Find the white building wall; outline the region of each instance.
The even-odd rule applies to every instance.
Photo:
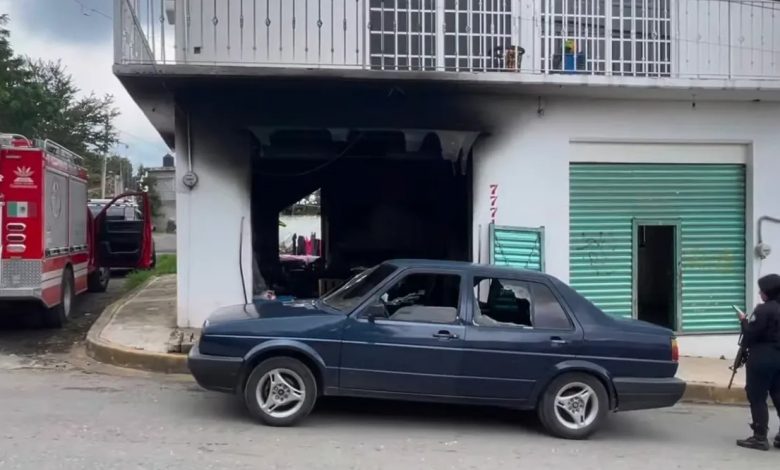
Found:
[[[536,100],[504,100],[495,103],[492,108],[498,122],[507,124],[475,149],[474,180],[474,259],[488,260],[487,227],[491,220],[490,184],[499,184],[495,222],[500,225],[531,227],[545,226],[546,271],[565,281],[569,279],[569,163],[577,158],[575,152],[578,142],[680,144],[703,144],[714,146],[711,159],[717,163],[720,153],[714,149],[720,144],[741,144],[747,147],[747,198],[748,302],[758,302],[756,280],[760,275],[780,271],[780,251],[761,261],[752,254],[756,242],[757,218],[763,215],[780,216],[780,190],[778,186],[780,137],[777,126],[780,121],[780,105],[767,103],[729,103],[653,102],[603,101],[549,98],[540,103]],[[685,336],[679,341],[684,354],[696,356],[734,355],[736,340],[734,335]],[[765,224],[764,241],[780,250],[780,225]],[[708,158],[705,151],[696,161],[703,162]],[[626,153],[624,161],[631,162],[632,155]],[[643,161],[652,160],[652,155],[645,155]],[[616,161],[614,155],[605,158]]]
[[[215,119],[191,119],[192,147],[192,168],[200,180],[192,191],[182,184],[182,178],[188,170],[186,117],[177,114],[176,148],[185,156],[176,168],[177,212],[177,265],[178,277],[177,322],[180,327],[199,327],[215,309],[225,306],[245,303],[240,267],[242,266],[247,295],[251,297],[252,275],[252,245],[250,203],[250,150],[247,142],[229,131],[215,128]],[[243,253],[239,259],[239,241],[243,238]]]

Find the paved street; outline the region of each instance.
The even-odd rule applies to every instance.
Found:
[[[71,320],[63,329],[42,329],[35,311],[21,308],[13,312],[4,312],[0,317],[0,364],[6,359],[16,357],[29,361],[59,361],[63,355],[69,353],[73,345],[83,341],[89,329],[105,307],[120,297],[123,292],[124,278],[115,275],[110,282],[108,292],[99,294],[89,293],[77,297]]]
[[[157,254],[176,254],[176,234],[174,233],[155,232],[153,236],[155,244],[155,247]]]
[[[733,445],[734,438],[744,433],[747,411],[741,408],[684,406],[676,409],[614,416],[602,433],[589,442],[568,442],[545,437],[528,416],[493,410],[377,402],[331,402],[318,408],[303,427],[274,429],[249,422],[234,397],[204,392],[186,378],[129,373],[86,372],[75,368],[0,368],[0,469],[189,469],[193,468],[272,469],[356,468],[449,469],[572,468],[583,469],[696,469],[779,468],[780,451],[763,453],[740,450]]]
[[[187,469],[194,468],[267,469],[332,468],[480,469],[534,467],[636,470],[666,468],[697,469],[778,468],[780,451],[760,453],[741,450],[732,445],[735,438],[746,434],[747,410],[742,408],[681,406],[675,409],[613,416],[607,427],[590,442],[564,442],[543,435],[532,416],[499,410],[380,402],[329,401],[321,405],[302,427],[287,429],[267,428],[250,421],[234,397],[201,391],[188,377],[147,374],[97,365],[84,356],[81,342],[100,311],[122,293],[122,278],[114,278],[107,294],[81,296],[73,321],[64,330],[42,330],[23,312],[0,319],[0,469]]]

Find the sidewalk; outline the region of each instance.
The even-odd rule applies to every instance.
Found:
[[[197,338],[197,330],[176,328],[176,275],[154,278],[148,283],[107,308],[89,332],[87,340],[87,351],[94,359],[119,366],[169,373],[188,373],[186,366],[186,353]],[[731,374],[728,368],[732,361],[706,358],[681,357],[678,376],[688,383],[684,400],[691,402],[730,404],[745,404],[744,381],[744,369],[740,370],[731,389],[726,389]]]
[[[120,366],[167,373],[188,373],[186,366],[186,354],[197,336],[197,330],[176,328],[176,275],[167,275],[153,278],[146,284],[127,295],[107,308],[89,331],[87,338],[87,353],[98,361]]]

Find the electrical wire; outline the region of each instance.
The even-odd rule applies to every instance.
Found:
[[[241,279],[241,283],[245,305],[250,304],[248,299],[244,273],[242,259],[243,261],[243,254],[244,226],[245,216],[242,216],[240,224],[239,251],[239,260],[238,258],[239,270]]]
[[[72,0],[81,7],[81,13],[85,16],[92,16],[88,13],[95,13],[107,19],[112,20],[112,16],[94,8],[86,6],[81,0]]]
[[[254,174],[259,176],[282,177],[295,177],[306,176],[317,172],[331,165],[342,158],[361,140],[365,133],[360,132],[356,138],[352,141],[337,155],[333,158],[311,169],[298,173],[264,173],[262,172]]]

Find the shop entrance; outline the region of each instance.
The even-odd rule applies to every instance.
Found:
[[[679,224],[657,223],[639,221],[635,225],[635,280],[636,314],[638,319],[659,325],[673,330],[677,330],[678,294],[678,277],[677,273],[678,259],[678,252]]]

